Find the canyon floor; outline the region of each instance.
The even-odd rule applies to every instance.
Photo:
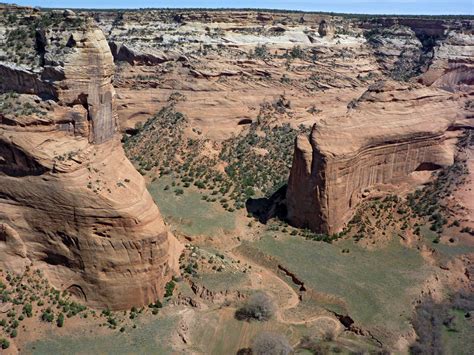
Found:
[[[108,313],[86,308],[70,318],[66,316],[64,328],[41,320],[41,307],[35,307],[32,317],[23,321],[15,343],[16,350],[24,354],[75,353],[197,353],[230,354],[249,346],[252,338],[262,331],[270,331],[285,335],[299,352],[315,351],[348,353],[399,349],[403,353],[415,338],[412,328],[414,306],[424,303],[426,295],[445,303],[447,284],[464,283],[463,265],[474,250],[472,236],[453,225],[444,231],[440,240],[435,242],[437,235],[426,226],[422,227],[419,237],[402,231],[400,224],[385,236],[382,228],[364,239],[344,238],[329,243],[315,240],[283,222],[273,220],[264,225],[243,211],[228,212],[220,204],[204,201],[202,190],[195,187],[186,189],[179,196],[167,186],[174,180],[168,176],[158,177],[147,175],[149,190],[174,234],[187,246],[180,261],[182,276],[177,279],[172,295],[162,300],[163,305],[155,315],[150,307]],[[448,305],[449,312],[455,319],[452,325],[441,325],[444,352],[455,354],[468,353],[472,347],[472,324],[460,308]],[[246,296],[257,290],[265,290],[274,300],[278,308],[275,316],[268,322],[235,320],[235,312]],[[462,202],[473,189],[472,150],[467,148],[465,164],[470,170],[457,177],[464,181],[453,190],[454,206]],[[56,308],[56,296],[40,294],[45,306]],[[35,274],[22,277],[24,285],[34,286]],[[467,199],[465,215],[473,217],[471,199]],[[387,212],[396,214],[399,206],[391,205]],[[21,307],[13,306],[7,311],[23,312]],[[313,340],[314,344],[301,344],[305,337]],[[394,221],[404,219],[401,213]]]
[[[474,37],[471,17],[437,18],[393,18],[289,12],[161,10],[139,11],[47,11],[1,6],[0,74],[4,74],[0,93],[0,177],[25,192],[31,181],[33,198],[46,199],[50,190],[35,191],[44,172],[31,172],[37,160],[60,177],[52,195],[73,191],[56,205],[26,204],[67,226],[72,236],[76,226],[90,226],[104,214],[106,227],[80,236],[101,241],[100,252],[84,259],[84,245],[66,238],[53,239],[39,214],[30,228],[18,217],[22,201],[10,197],[8,189],[0,185],[0,202],[11,208],[0,212],[0,222],[31,230],[29,266],[8,268],[19,254],[7,260],[0,271],[0,345],[4,354],[250,354],[254,339],[266,331],[286,339],[296,354],[365,353],[472,354],[474,349],[474,137],[473,133]],[[336,200],[342,206],[349,195],[350,215],[339,216],[345,227],[329,234],[297,227],[286,216],[288,180],[299,154],[296,137],[315,137],[329,157],[351,162],[353,151],[366,159],[362,169],[336,165],[333,171],[350,170],[350,179],[334,178],[347,191],[367,179],[367,186]],[[69,287],[68,275],[79,283],[90,269],[61,258],[42,258],[41,243],[50,248],[78,250],[65,254],[75,260],[105,259],[98,274],[108,282],[103,295],[100,282],[90,284],[87,298]],[[68,101],[67,95],[85,81],[77,68],[105,61],[95,74],[106,83],[97,103],[83,94]],[[267,294],[275,308],[268,321],[238,319],[238,311],[258,292]],[[86,17],[103,54],[90,59],[89,39],[63,33]],[[102,139],[95,120],[102,115],[117,118],[108,141],[97,143],[90,140]],[[63,129],[66,113],[73,109],[86,116],[93,138],[84,136],[82,122],[73,120],[72,128]],[[30,91],[59,78],[59,98],[48,100]],[[46,80],[33,77],[46,61],[52,67],[67,67]],[[31,18],[54,29],[28,37]],[[392,171],[408,171],[401,181],[385,183],[387,161]],[[85,43],[83,62],[67,56],[78,43]],[[83,217],[78,211],[59,213],[68,202],[89,208]],[[7,232],[0,228],[0,253],[8,254]],[[390,145],[408,141],[407,150],[390,151]],[[138,304],[125,309],[117,299],[122,297]],[[104,302],[112,296],[112,309],[89,302]],[[32,45],[10,45],[24,36]],[[110,111],[97,109],[109,99]],[[146,258],[157,260],[150,272]],[[295,179],[304,175],[304,169],[295,169]],[[142,247],[158,242],[160,250]],[[147,305],[142,304],[156,294],[162,294]],[[54,49],[40,49],[43,40]],[[294,195],[297,202],[307,199],[305,195]],[[128,235],[140,236],[127,244]],[[429,157],[419,165],[418,156]]]

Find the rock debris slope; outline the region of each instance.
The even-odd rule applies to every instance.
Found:
[[[3,75],[1,84],[2,108],[0,117],[0,266],[18,272],[31,263],[41,268],[56,288],[69,291],[92,306],[125,309],[135,305],[145,305],[162,296],[165,284],[178,269],[177,261],[180,251],[180,245],[165,225],[158,209],[147,190],[143,179],[124,155],[116,130],[117,122],[114,100],[115,93],[111,81],[114,71],[113,58],[102,31],[90,23],[78,25],[64,14],[55,18],[60,31],[56,31],[50,27],[36,34],[37,66],[28,67],[4,62],[0,66]]]

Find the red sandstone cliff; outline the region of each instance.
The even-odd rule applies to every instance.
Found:
[[[416,183],[413,173],[419,171],[428,171],[452,164],[454,157],[454,146],[461,131],[452,130],[464,119],[463,99],[445,91],[419,87],[382,84],[372,86],[358,101],[346,116],[330,121],[322,121],[314,126],[309,138],[301,136],[296,139],[294,157],[287,191],[288,219],[297,226],[306,227],[321,233],[334,233],[340,231],[350,219],[358,202],[371,189],[398,191],[405,184]],[[467,121],[462,122],[467,125],[472,124]]]
[[[61,290],[68,290],[92,306],[125,309],[135,305],[144,305],[162,296],[165,284],[178,269],[177,261],[181,246],[166,227],[158,210],[146,188],[144,180],[124,155],[116,132],[115,95],[111,81],[114,70],[113,59],[103,33],[90,24],[64,32],[59,40],[46,30],[43,34],[42,68],[34,71],[10,65],[3,65],[2,92],[13,90],[24,94],[13,96],[9,94],[2,96],[17,106],[10,112],[0,112],[0,267],[17,272],[31,264],[41,268],[55,287]],[[21,106],[37,108],[22,111]],[[36,95],[54,99],[45,101]]]

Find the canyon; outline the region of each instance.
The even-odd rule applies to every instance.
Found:
[[[270,329],[286,338],[296,353],[409,352],[419,348],[433,354],[433,342],[426,341],[425,316],[439,309],[432,331],[441,332],[443,352],[461,353],[472,345],[463,339],[472,339],[473,209],[471,204],[474,100],[474,20],[472,16],[378,16],[267,10],[157,9],[130,10],[46,9],[0,4],[0,323],[0,348],[10,339],[10,353],[86,352],[91,353],[248,353],[256,337]],[[275,311],[268,321],[241,321],[237,316],[239,309],[259,291],[268,295]]]

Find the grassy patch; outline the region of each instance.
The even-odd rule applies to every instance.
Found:
[[[460,244],[454,245],[432,242],[436,241],[438,236],[436,232],[432,231],[428,226],[421,226],[420,229],[420,235],[424,237],[427,242],[429,242],[429,246],[437,251],[440,255],[441,261],[447,261],[453,256],[465,254],[469,253],[474,252],[474,247],[467,245]]]
[[[388,337],[402,330],[408,329],[411,312],[411,302],[417,288],[430,272],[430,267],[426,264],[416,250],[406,248],[394,241],[384,248],[372,251],[364,249],[349,241],[342,241],[333,245],[325,243],[317,243],[299,238],[283,237],[277,239],[267,236],[251,245],[274,257],[281,263],[297,274],[307,285],[316,291],[335,295],[346,301],[348,314],[358,323],[376,332],[377,336]],[[348,249],[350,253],[341,253],[342,248]]]
[[[248,347],[252,338],[259,333],[263,331],[270,331],[285,335],[295,343],[300,339],[296,330],[297,327],[283,325],[274,320],[266,322],[253,322],[239,321],[234,318],[234,309],[226,309],[220,312],[211,312],[203,314],[201,319],[196,325],[193,332],[193,346],[192,350],[208,354],[235,354],[239,349]]]
[[[212,236],[225,232],[232,231],[235,227],[235,214],[228,212],[219,206],[202,200],[202,196],[200,192],[192,189],[186,189],[178,197],[172,189],[165,190],[166,185],[171,185],[173,178],[168,176],[164,176],[149,184],[148,188],[165,219],[177,230],[182,233],[190,235],[199,235]]]
[[[169,354],[173,353],[170,341],[177,325],[178,316],[169,316],[171,317],[157,319],[141,324],[135,329],[131,328],[122,333],[122,332],[109,335],[93,335],[88,331],[84,330],[78,336],[59,336],[53,332],[49,332],[46,338],[29,343],[22,349],[22,353],[29,354],[97,354],[135,354],[139,353],[146,354],[156,353],[163,354]]]
[[[458,355],[465,354],[471,354],[474,347],[474,339],[472,325],[472,321],[465,317],[466,312],[461,310],[451,310],[450,315],[454,317],[454,322],[456,326],[455,330],[451,329],[447,327],[443,327],[442,337],[444,346],[445,354],[454,354]]]

